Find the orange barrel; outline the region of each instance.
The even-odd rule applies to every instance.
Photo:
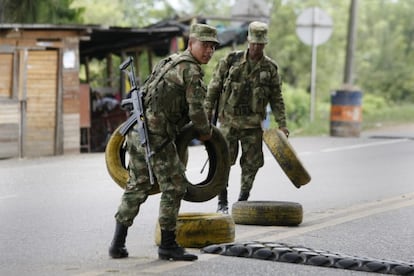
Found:
[[[361,106],[362,100],[362,95],[361,91],[354,91],[341,90],[331,93],[331,102],[330,125],[330,135],[333,136],[345,137],[358,136],[360,135],[362,116],[362,110]]]

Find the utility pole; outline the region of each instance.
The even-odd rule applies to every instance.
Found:
[[[353,65],[355,45],[356,27],[356,20],[357,12],[358,0],[351,0],[351,3],[349,11],[348,32],[347,38],[346,57],[345,61],[344,78],[343,80],[345,85],[352,86],[354,81],[353,70]]]
[[[331,136],[337,136],[341,137],[356,136],[360,135],[362,116],[362,110],[361,106],[362,102],[362,92],[356,87],[354,87],[354,78],[353,69],[354,51],[356,28],[357,0],[351,0],[349,12],[348,31],[347,38],[346,53],[343,84],[342,88],[336,91],[331,94],[331,105],[330,132]]]

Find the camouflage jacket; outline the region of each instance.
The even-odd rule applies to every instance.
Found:
[[[266,116],[266,107],[269,103],[276,121],[280,127],[286,127],[286,119],[284,101],[282,96],[280,79],[278,73],[278,68],[276,63],[268,57],[264,55],[251,69],[247,58],[248,50],[233,52],[220,60],[216,67],[213,77],[208,86],[208,90],[204,106],[209,115],[214,108],[217,100],[219,100],[219,108],[218,113],[220,123],[237,128],[255,128],[260,127],[262,122]]]
[[[207,89],[203,81],[204,74],[200,65],[193,57],[190,52],[187,50],[180,54],[175,54],[159,62],[149,77],[145,82],[143,87],[145,95],[145,101],[147,122],[150,134],[157,135],[174,139],[182,127],[191,121],[200,135],[210,134],[210,125],[203,107],[203,103]]]

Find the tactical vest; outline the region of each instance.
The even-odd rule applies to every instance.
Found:
[[[180,129],[189,121],[188,114],[188,108],[186,103],[185,94],[180,87],[164,79],[166,73],[180,63],[186,61],[196,63],[191,57],[177,54],[174,54],[160,61],[154,69],[151,74],[144,83],[143,87],[145,95],[144,99],[144,103],[147,110],[162,120],[166,124],[165,126],[170,137],[174,137],[178,131]]]
[[[268,102],[268,98],[271,92],[269,88],[269,85],[271,81],[269,73],[271,69],[268,62],[261,64],[259,69],[253,69],[258,71],[253,75],[255,79],[253,80],[249,78],[250,72],[246,72],[247,60],[245,65],[240,62],[245,53],[243,50],[230,54],[227,61],[228,65],[228,73],[224,80],[222,97],[220,100],[221,105],[220,109],[228,115],[226,116],[257,116],[258,123],[266,114],[265,109]]]

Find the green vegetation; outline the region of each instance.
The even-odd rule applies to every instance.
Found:
[[[363,112],[361,126],[362,131],[379,127],[396,125],[413,124],[414,112],[414,104],[407,104],[400,106],[389,106],[377,112],[369,114],[366,114],[364,107]],[[330,119],[329,117],[330,105],[325,104],[322,111],[318,110],[320,115],[321,116],[315,116],[315,120],[312,122],[307,122],[299,127],[291,127],[292,136],[310,136],[329,135],[330,127]],[[276,126],[274,122],[272,122],[274,127]]]
[[[330,93],[342,86],[345,56],[350,0],[331,0],[327,1],[315,0],[264,0],[272,7],[269,25],[269,44],[265,47],[266,54],[278,62],[283,84],[289,127],[294,135],[328,134],[330,118]],[[363,115],[362,128],[366,129],[380,125],[414,122],[414,61],[414,24],[412,24],[412,12],[414,8],[414,0],[360,0],[358,5],[354,63],[354,85],[363,92]],[[107,0],[2,0],[0,4],[0,23],[52,23],[97,24],[117,26],[142,27],[158,21],[176,17],[187,18],[198,16],[230,17],[232,7],[237,0],[196,0],[190,1],[178,0],[179,6],[172,7],[169,0],[121,0],[117,1]],[[296,35],[296,19],[299,13],[308,7],[320,7],[333,18],[333,32],[331,38],[317,49],[316,96],[315,118],[312,123],[309,119],[309,96],[311,57],[311,47],[302,43]],[[92,86],[103,86],[106,80],[105,63],[91,65]],[[225,48],[217,51],[208,65],[204,66],[206,83],[210,80],[215,66],[219,59],[233,49]],[[147,67],[147,58],[144,54],[139,61],[142,69],[141,81],[145,79],[145,74],[151,69]],[[218,26],[228,26],[233,22],[226,20],[209,20],[207,23]],[[119,56],[113,59],[114,72],[118,72]],[[247,45],[237,45],[237,49],[245,49]]]
[[[414,104],[402,104],[396,105],[395,104],[386,107],[382,110],[376,110],[366,114],[363,111],[363,121],[362,125],[363,129],[368,129],[383,126],[403,124],[409,123],[412,124],[414,123]]]
[[[80,23],[84,9],[80,8],[71,8],[70,6],[73,0],[0,0],[0,23],[38,23],[59,24]]]
[[[288,87],[284,87],[284,95],[286,103],[286,108],[288,120],[288,126],[293,136],[302,136],[329,135],[330,129],[330,114],[331,102],[318,102],[316,109],[314,122],[310,122],[309,117],[309,94],[305,91],[299,91]],[[361,129],[362,131],[374,128],[387,126],[409,124],[414,124],[414,104],[410,103],[400,104],[388,103],[381,97],[368,94],[363,94],[362,103],[362,116]],[[271,127],[278,127],[272,117],[271,119]]]

